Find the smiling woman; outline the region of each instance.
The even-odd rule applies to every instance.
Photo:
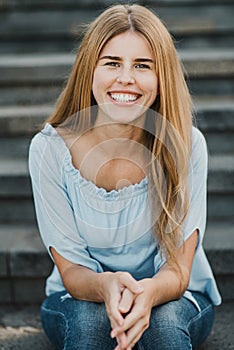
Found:
[[[104,349],[129,350],[135,348],[151,350],[190,350],[202,343],[210,332],[214,318],[213,306],[220,304],[221,300],[211,269],[205,255],[202,244],[206,221],[206,201],[207,157],[206,142],[200,131],[192,126],[191,99],[171,36],[157,16],[145,7],[137,5],[116,5],[107,9],[88,27],[78,51],[76,60],[65,88],[59,99],[56,110],[48,119],[41,132],[34,137],[30,146],[29,165],[36,211],[40,233],[54,264],[53,271],[47,280],[46,289],[47,297],[41,307],[42,324],[48,337],[57,349],[80,350]]]

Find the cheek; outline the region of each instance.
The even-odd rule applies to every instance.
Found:
[[[93,80],[92,89],[94,96],[97,95],[99,95],[100,96],[103,91],[105,91],[110,84],[109,85],[110,77],[106,73],[105,71],[101,69],[97,69],[94,73]]]
[[[158,79],[154,76],[147,76],[143,81],[142,77],[139,81],[140,81],[140,84],[145,91],[147,92],[147,91],[151,93],[156,93],[157,96],[158,92]]]

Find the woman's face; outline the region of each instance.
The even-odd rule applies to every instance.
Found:
[[[100,54],[99,59],[95,68],[92,89],[94,96],[99,107],[98,118],[102,120],[108,120],[119,123],[130,123],[135,121],[146,113],[144,113],[154,102],[158,93],[158,81],[155,69],[155,58],[147,40],[139,33],[132,31],[128,31],[114,37],[107,42]]]

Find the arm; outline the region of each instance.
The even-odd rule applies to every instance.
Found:
[[[116,349],[131,349],[141,337],[144,330],[148,328],[149,324],[151,311],[152,307],[157,306],[166,302],[180,298],[184,293],[189,283],[190,275],[198,237],[198,233],[196,229],[191,236],[185,241],[182,247],[178,250],[177,257],[180,267],[184,276],[184,281],[181,289],[180,279],[178,273],[167,263],[164,264],[159,271],[153,278],[143,279],[140,282],[144,289],[143,293],[137,296],[126,290],[123,294],[119,307],[122,313],[127,313],[131,308],[130,312],[124,320],[123,326],[113,329],[111,335],[114,337],[118,336],[123,332],[127,332],[126,342],[122,342]]]
[[[177,256],[178,262],[182,272],[184,278],[182,287],[180,281],[180,277],[176,271],[167,263],[164,264],[159,271],[151,281],[152,287],[154,286],[155,292],[153,295],[152,305],[155,306],[162,304],[168,301],[180,298],[183,295],[187,288],[189,283],[193,260],[196,247],[198,239],[198,233],[196,229],[189,238],[185,241],[183,245],[178,251]]]
[[[129,290],[135,295],[139,295],[143,290],[142,286],[130,274],[123,272],[115,272],[117,273],[106,272],[98,273],[83,266],[71,263],[59,254],[58,254],[54,248],[51,248],[52,255],[60,273],[64,285],[67,290],[74,298],[96,302],[105,302],[107,313],[111,323],[112,328],[118,327],[122,325],[124,321],[124,319],[118,307],[124,290]],[[126,336],[124,332],[117,337],[118,342],[126,342]]]

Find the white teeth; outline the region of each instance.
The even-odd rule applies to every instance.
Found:
[[[137,99],[137,95],[129,94],[118,93],[114,93],[112,94],[111,92],[111,96],[115,101],[119,102],[123,102],[123,103],[135,101]]]

